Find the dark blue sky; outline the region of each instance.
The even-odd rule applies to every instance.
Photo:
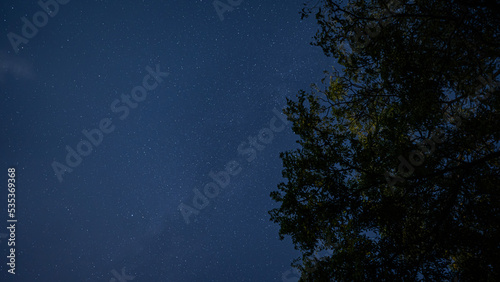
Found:
[[[317,27],[312,19],[301,22],[299,12],[304,1],[243,1],[221,19],[211,1],[72,1],[59,7],[45,20],[37,1],[3,0],[0,5],[2,39],[0,43],[0,150],[3,185],[7,187],[7,168],[16,168],[16,275],[7,274],[7,239],[0,236],[0,281],[118,281],[123,268],[128,276],[124,281],[296,281],[292,274],[282,277],[298,254],[289,240],[278,240],[278,226],[269,221],[268,211],[276,205],[268,195],[282,179],[279,152],[294,148],[296,138],[288,125],[284,130],[274,110],[285,106],[285,97],[294,97],[299,89],[308,90],[311,83],[318,82],[333,63],[319,48],[309,45]],[[197,202],[208,205],[189,217],[189,225],[178,208],[181,203],[193,207],[194,189],[203,192],[206,184],[214,182],[209,174],[222,172],[228,162],[233,166],[229,181],[215,196]],[[81,140],[81,151],[88,155],[72,168],[66,161],[67,146],[76,151]],[[7,234],[7,189],[2,189],[0,210],[2,217],[0,234]],[[42,23],[35,35],[29,27],[24,30],[31,38],[23,37],[23,16],[32,23],[35,14]],[[98,128],[114,131],[94,135],[98,146],[92,145],[82,132]],[[73,171],[62,174],[60,182],[53,168],[55,161]],[[169,75],[148,76],[147,66]],[[158,85],[143,96],[144,78],[148,85]],[[129,100],[132,89],[140,101]]]

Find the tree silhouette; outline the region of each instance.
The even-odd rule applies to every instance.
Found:
[[[313,44],[321,47],[326,55],[336,58],[343,68],[327,73],[320,86],[313,85],[311,92],[300,91],[295,100],[288,100],[285,113],[293,124],[293,131],[300,136],[298,149],[282,153],[284,182],[270,196],[281,205],[269,212],[272,220],[280,225],[280,238],[289,235],[303,255],[292,264],[302,271],[301,281],[452,281],[500,281],[500,137],[498,77],[499,72],[500,34],[499,4],[495,1],[438,1],[422,0],[406,1],[318,0],[313,7],[307,4],[302,11],[303,18],[314,14],[320,27]],[[313,254],[328,249],[328,255],[320,257]]]

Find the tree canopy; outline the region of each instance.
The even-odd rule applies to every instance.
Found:
[[[322,48],[326,56],[333,57],[341,67],[325,73],[321,85],[314,85],[310,91],[299,91],[296,99],[289,99],[285,113],[293,124],[293,130],[299,137],[299,148],[281,153],[284,180],[270,196],[281,205],[270,211],[271,219],[280,225],[280,237],[290,236],[302,256],[293,263],[302,271],[301,281],[439,281],[455,279],[459,281],[500,281],[500,170],[499,73],[498,56],[500,52],[500,4],[493,0],[406,1],[368,0],[319,0],[305,4],[301,17],[315,16],[320,27],[312,43]],[[327,256],[314,255],[325,250],[329,251]]]

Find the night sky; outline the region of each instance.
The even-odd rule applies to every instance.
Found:
[[[218,14],[213,1],[49,1],[49,16],[36,1],[2,0],[0,6],[2,38],[0,42],[0,155],[3,187],[0,199],[0,281],[298,281],[289,264],[299,255],[288,238],[281,242],[278,237],[279,226],[269,220],[268,211],[278,205],[268,195],[282,179],[279,153],[297,147],[290,123],[284,124],[281,110],[286,104],[285,97],[294,97],[299,89],[309,90],[310,83],[319,83],[324,70],[331,70],[332,59],[325,57],[320,48],[309,45],[317,28],[313,18],[301,21],[299,13],[305,0],[258,1],[220,0],[218,9],[233,9]],[[16,169],[15,275],[8,273],[8,256],[7,169]]]

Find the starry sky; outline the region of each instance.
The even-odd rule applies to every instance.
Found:
[[[268,195],[282,179],[280,152],[296,148],[296,137],[280,113],[286,102],[284,97],[294,97],[299,89],[309,90],[310,83],[319,83],[324,70],[330,70],[333,63],[319,48],[309,45],[318,27],[312,18],[301,21],[299,13],[305,0],[251,1],[247,0],[195,1],[176,0],[172,1],[25,1],[3,0],[0,4],[2,38],[0,42],[0,149],[2,176],[0,247],[0,281],[298,281],[289,264],[299,255],[289,238],[279,241],[278,226],[269,220],[268,211],[278,205]],[[7,168],[16,168],[16,275],[7,273]]]

